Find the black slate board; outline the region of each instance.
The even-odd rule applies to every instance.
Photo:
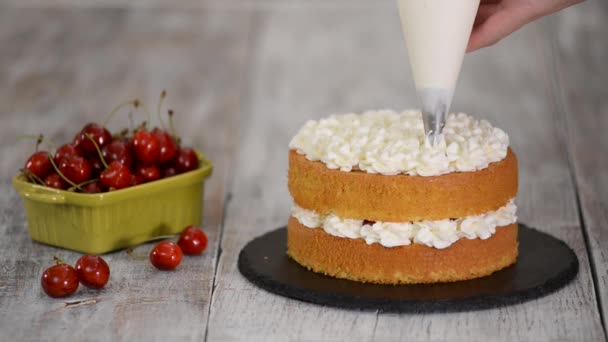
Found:
[[[515,304],[543,296],[555,291],[569,283],[577,275],[579,266],[576,255],[564,242],[549,235],[528,227],[519,223],[519,256],[516,264],[486,277],[472,280],[451,283],[416,285],[382,285],[368,284],[333,278],[309,271],[292,260],[286,254],[286,228],[282,227],[250,241],[240,252],[238,263],[239,270],[249,281],[263,289],[276,294],[308,302],[334,307],[362,310],[376,310],[384,312],[447,312],[479,310]]]

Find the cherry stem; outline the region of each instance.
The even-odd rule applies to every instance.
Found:
[[[78,185],[78,186],[82,186],[97,182],[100,180],[96,178],[94,179],[93,179],[83,182],[79,184]],[[69,188],[68,191],[73,191],[76,189],[74,188]]]
[[[56,256],[53,256],[53,261],[54,259],[55,265],[67,264],[64,261]]]
[[[172,136],[177,137],[176,131],[175,128],[173,119],[174,111],[170,109],[168,111],[169,120],[171,135],[174,135]]]
[[[159,124],[164,131],[166,127],[164,123],[161,115],[161,111],[162,105],[166,97],[166,91],[164,90],[163,89],[160,95],[157,107],[157,115],[159,120]]]
[[[141,107],[145,114],[146,114],[147,122],[150,122],[151,118],[151,117],[150,113],[145,105],[139,101],[138,102],[137,100],[135,108]]]
[[[45,185],[44,181],[43,181],[36,175],[28,170],[22,170],[22,172],[27,176],[25,177],[33,179],[36,184],[36,182],[43,186]]]
[[[134,100],[130,100],[126,102],[124,102],[115,107],[110,113],[104,122],[103,124],[104,128],[115,115],[119,110],[127,106],[132,106],[136,108],[137,108],[139,104],[139,100],[135,99]]]
[[[90,134],[86,134],[86,136],[94,145],[102,163],[104,165],[105,169],[108,169],[109,167],[105,160],[101,151],[101,150],[96,142],[92,137]]]
[[[48,153],[49,159],[54,169],[61,178],[73,187],[74,187],[80,190],[80,187],[76,184],[67,178],[59,169],[55,163],[54,160],[53,156],[49,153],[49,155]]]

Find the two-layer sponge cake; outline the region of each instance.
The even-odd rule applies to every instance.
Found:
[[[516,261],[518,251],[515,197],[518,186],[518,170],[516,156],[509,147],[509,137],[501,130],[462,113],[449,115],[441,140],[431,145],[425,137],[420,111],[374,111],[361,114],[334,115],[326,119],[307,122],[290,142],[288,186],[295,203],[288,224],[288,255],[300,264],[314,271],[331,276],[364,282],[391,284],[447,282],[481,277],[511,265]]]

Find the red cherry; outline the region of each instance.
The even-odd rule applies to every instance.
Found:
[[[197,169],[199,166],[199,160],[197,155],[195,151],[191,148],[182,148],[179,152],[178,156],[176,160],[175,165],[180,172],[186,172]]]
[[[125,188],[130,185],[132,175],[128,167],[125,165],[117,161],[114,161],[109,164],[108,168],[101,173],[99,179],[99,183],[107,189],[112,190],[117,190]]]
[[[177,152],[177,147],[172,137],[167,132],[162,130],[158,128],[152,129],[152,134],[158,139],[160,148],[159,156],[158,161],[160,163],[165,163],[170,161],[176,156]]]
[[[178,174],[179,174],[179,172],[176,167],[172,166],[168,166],[166,167],[161,170],[162,178],[166,178],[174,176]]]
[[[111,133],[104,127],[98,124],[94,123],[89,123],[85,125],[77,137],[79,143],[79,147],[86,153],[90,154],[97,153],[97,150],[93,142],[94,141],[98,146],[100,148],[108,144],[112,139]],[[90,136],[92,139],[92,141],[86,136]]]
[[[59,169],[64,176],[75,184],[79,184],[84,182],[90,179],[92,175],[92,169],[91,165],[85,158],[78,156],[72,156],[71,158],[65,159],[59,167]]]
[[[77,274],[72,266],[65,264],[59,264],[46,269],[42,275],[41,282],[42,287],[45,293],[51,297],[55,297],[55,298],[68,296],[74,293],[77,289],[79,283]]]
[[[95,178],[99,176],[99,175],[105,168],[105,167],[98,154],[94,155],[90,155],[92,156],[88,159],[92,169],[92,177],[90,178]]]
[[[137,131],[133,136],[132,142],[137,159],[143,163],[148,165],[157,162],[160,154],[160,144],[158,138],[150,132],[144,129],[140,129],[142,130]]]
[[[90,255],[84,255],[76,263],[75,267],[78,278],[83,285],[90,288],[99,289],[105,286],[109,279],[110,275],[110,270],[108,265],[100,256]]]
[[[144,166],[146,165],[138,165],[135,170],[135,175],[141,177],[137,180],[141,180],[141,182],[144,183],[160,179],[160,171],[156,165]],[[141,184],[142,183],[137,183],[137,184]]]
[[[188,226],[181,234],[178,241],[178,245],[182,250],[184,254],[189,255],[197,255],[203,252],[206,248],[208,243],[208,239],[205,233],[201,230],[194,226]]]
[[[130,145],[128,140],[114,140],[102,148],[102,153],[104,158],[107,163],[112,163],[110,162],[117,161],[126,165],[130,170],[133,165],[133,153]]]
[[[53,174],[48,175],[44,180],[45,185],[52,188],[59,189],[63,190],[68,188],[68,184],[56,173],[51,173]]]
[[[49,156],[48,152],[44,151],[38,151],[30,156],[25,164],[24,168],[30,173],[36,176],[40,179],[43,179],[53,172],[53,168]]]
[[[60,166],[68,159],[72,157],[78,156],[82,156],[81,152],[80,151],[75,144],[71,143],[69,143],[61,146],[55,153],[54,160],[55,164],[59,167]]]
[[[130,184],[130,186],[134,186],[139,185],[145,183],[143,178],[141,175],[137,174],[132,174]]]
[[[82,188],[82,192],[85,193],[93,194],[95,193],[99,193],[103,192],[103,190],[99,184],[99,182],[92,182],[94,183],[89,183],[83,186]]]
[[[152,264],[157,268],[161,270],[172,270],[176,268],[181,261],[182,257],[182,251],[178,245],[170,241],[162,241],[155,246],[152,250],[149,257]]]

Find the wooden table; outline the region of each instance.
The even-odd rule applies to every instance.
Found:
[[[118,1],[40,1],[12,0],[0,4],[0,235],[0,341],[72,340],[160,340],[164,338],[218,341],[406,340],[411,341],[538,341],[543,340],[604,341],[608,301],[608,83],[608,2],[591,1],[525,27],[496,46],[467,56],[452,108],[486,118],[509,133],[512,146],[519,155],[521,185],[518,199],[520,220],[563,239],[577,252],[581,270],[575,281],[555,294],[523,304],[479,312],[404,315],[332,309],[275,296],[250,285],[237,271],[236,262],[240,248],[252,238],[286,223],[291,202],[286,186],[287,141],[306,120],[338,112],[416,106],[416,100],[394,1],[390,0],[297,0]],[[82,288],[73,296],[63,300],[51,299],[41,291],[39,277],[55,256],[74,263],[80,254],[32,242],[28,236],[23,204],[9,181],[32,150],[32,143],[15,140],[18,134],[43,132],[50,141],[65,142],[87,121],[101,121],[115,104],[136,96],[153,106],[162,88],[169,90],[168,103],[176,110],[178,129],[187,143],[204,149],[215,165],[215,173],[207,184],[204,228],[211,242],[203,256],[185,259],[177,272],[157,272],[146,260],[151,244],[137,247],[131,255],[122,250],[105,256],[113,271],[109,285],[99,292]],[[117,129],[128,120],[116,119],[109,127]]]

